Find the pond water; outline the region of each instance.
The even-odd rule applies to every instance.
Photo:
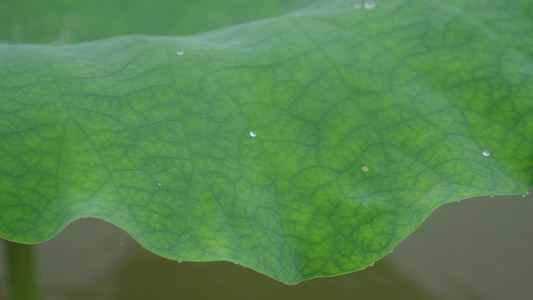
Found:
[[[335,277],[313,279],[294,286],[287,286],[247,268],[227,262],[193,263],[172,261],[161,258],[149,252],[137,244],[131,237],[119,228],[97,219],[77,220],[52,240],[35,246],[40,286],[44,300],[77,299],[307,299],[533,299],[533,242],[531,238],[533,234],[533,197],[482,197],[445,205],[439,208],[410,236],[391,253],[366,270]],[[4,268],[3,253],[0,253],[0,299],[7,299],[7,288],[3,272]]]

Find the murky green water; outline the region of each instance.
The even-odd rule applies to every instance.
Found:
[[[241,266],[226,262],[202,263],[180,263],[161,258],[145,250],[120,229],[97,219],[86,219],[75,222],[54,239],[35,247],[39,271],[39,280],[44,300],[75,299],[321,299],[533,299],[533,217],[533,199],[532,195],[525,197],[509,197],[479,198],[446,205],[436,210],[425,223],[388,256],[366,270],[341,276],[310,280],[294,286],[285,285]],[[7,299],[7,289],[4,274],[0,272],[0,299]],[[4,264],[2,252],[0,263],[2,271]]]

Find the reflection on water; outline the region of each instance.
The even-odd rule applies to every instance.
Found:
[[[533,260],[531,256],[533,244],[530,238],[533,234],[533,219],[529,215],[533,207],[532,196],[509,197],[479,198],[446,205],[434,212],[423,225],[409,237],[392,253],[366,270],[336,277],[313,279],[294,286],[287,286],[249,269],[228,262],[194,263],[172,261],[161,258],[145,250],[120,229],[97,219],[77,220],[58,236],[50,241],[36,246],[36,250],[41,288],[46,299],[276,299],[526,299],[533,296],[533,287],[529,284],[533,279]],[[6,299],[5,277],[0,274],[0,299]]]

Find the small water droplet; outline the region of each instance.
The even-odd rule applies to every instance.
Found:
[[[369,266],[369,267],[373,267],[375,263],[371,263]]]
[[[177,55],[182,56],[184,53],[184,51],[182,50],[178,50],[177,53]]]
[[[124,244],[122,243],[119,244],[122,246],[124,246]]]
[[[157,182],[158,186],[162,186],[162,183],[158,182],[158,184]]]
[[[257,138],[257,132],[252,130],[252,131],[249,132],[250,136],[255,138],[256,136]]]
[[[459,203],[462,201],[460,200],[456,201]]]
[[[182,263],[184,261],[180,258],[179,257],[178,263]]]
[[[389,253],[391,253],[395,250],[393,248],[392,251],[391,249]]]
[[[369,171],[369,169],[366,165],[362,167],[362,171],[367,172]]]
[[[490,151],[485,150],[481,153],[486,157],[489,157],[491,155]]]
[[[376,5],[376,3],[372,1],[366,1],[364,5],[365,9],[370,10],[371,10],[375,9]]]
[[[353,7],[356,11],[357,10],[361,9],[362,5],[358,3],[356,5],[355,3]]]
[[[495,195],[490,195],[491,198],[495,197],[493,196]]]
[[[527,195],[528,194],[523,194],[522,197],[526,197]]]

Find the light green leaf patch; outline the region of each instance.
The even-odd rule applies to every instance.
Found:
[[[533,23],[531,5],[527,0],[495,1],[404,1],[398,0],[376,1],[374,6],[360,2],[323,0],[281,16],[185,37],[129,36],[61,46],[0,44],[0,236],[17,242],[36,243],[50,239],[76,218],[98,217],[123,228],[148,250],[170,259],[192,261],[227,260],[242,264],[290,285],[309,278],[341,274],[362,269],[384,256],[414,230],[436,207],[449,202],[481,195],[506,195],[526,192],[533,184]]]

